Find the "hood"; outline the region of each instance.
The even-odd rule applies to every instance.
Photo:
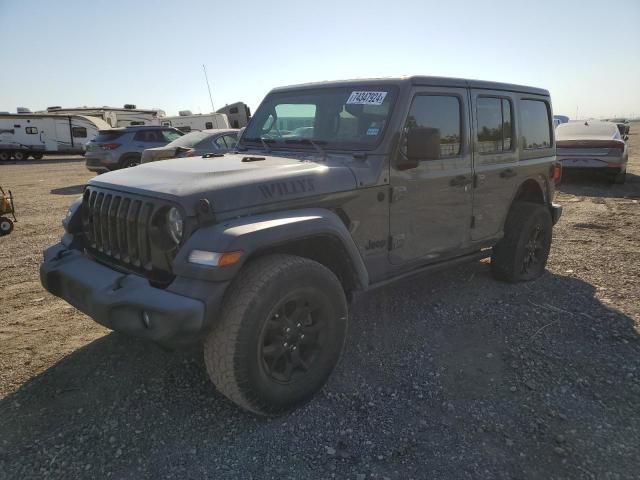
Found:
[[[214,212],[221,212],[332,193],[348,191],[356,188],[355,176],[343,159],[338,158],[319,161],[310,156],[297,158],[250,154],[227,154],[220,157],[194,157],[159,161],[103,174],[91,180],[90,185],[166,199],[181,204],[188,214],[192,215],[199,200],[206,199],[211,202]]]

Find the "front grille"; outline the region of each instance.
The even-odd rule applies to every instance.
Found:
[[[167,208],[164,204],[152,201],[147,198],[88,186],[84,192],[82,209],[83,227],[87,250],[99,259],[116,264],[150,277],[156,276],[165,277],[169,274],[171,257],[168,252],[155,251],[151,242],[153,214],[162,208]]]

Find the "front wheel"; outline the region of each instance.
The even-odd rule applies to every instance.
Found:
[[[261,415],[278,415],[307,402],[324,384],[339,360],[347,330],[347,303],[341,284],[331,271],[317,262],[299,257],[279,254],[261,257],[247,265],[233,282],[225,296],[220,319],[206,338],[204,348],[205,363],[209,376],[219,391],[241,407]]]
[[[552,232],[552,224],[551,215],[548,207],[540,204],[525,202],[518,202],[510,209],[504,228],[504,236],[493,248],[491,263],[491,270],[496,279],[512,282],[532,280],[539,277],[544,271],[551,246]]]
[[[4,150],[6,151],[0,151],[0,161],[7,161],[11,159],[12,153],[13,152],[8,151]]]
[[[10,234],[13,230],[14,226],[13,222],[9,219],[5,217],[0,217],[0,236],[2,236]]]

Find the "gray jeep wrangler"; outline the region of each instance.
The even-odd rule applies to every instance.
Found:
[[[310,399],[324,384],[339,359],[347,331],[348,303],[355,293],[385,285],[394,280],[489,256],[494,277],[511,283],[534,279],[543,273],[551,244],[552,227],[562,212],[552,201],[560,167],[556,166],[551,104],[547,90],[506,84],[435,77],[412,77],[319,83],[274,89],[268,94],[247,127],[234,153],[155,162],[91,179],[81,199],[72,205],[63,223],[65,230],[61,243],[46,249],[40,271],[43,286],[108,328],[174,348],[203,341],[206,367],[215,387],[241,407],[262,414],[281,414]]]

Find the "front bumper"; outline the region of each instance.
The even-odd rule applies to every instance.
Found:
[[[63,299],[107,328],[133,336],[146,338],[169,347],[178,347],[196,342],[209,327],[221,301],[227,283],[204,282],[208,285],[200,285],[201,281],[179,278],[165,289],[152,287],[146,279],[137,275],[119,272],[92,260],[79,250],[69,249],[62,244],[57,244],[45,250],[43,262],[40,267],[41,283],[47,291]],[[184,293],[194,294],[200,298],[192,298]]]
[[[557,223],[560,218],[562,214],[563,208],[560,204],[552,203],[550,209],[551,209],[552,223],[554,225]]]

